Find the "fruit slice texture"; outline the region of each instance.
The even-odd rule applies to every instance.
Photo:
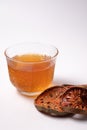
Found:
[[[78,87],[74,87],[69,89],[64,93],[62,97],[61,106],[65,112],[75,113],[82,114],[87,114],[87,90],[86,86],[84,87],[85,86],[80,87],[82,86]]]
[[[69,113],[63,111],[63,109],[62,109],[60,104],[62,99],[62,96],[65,92],[66,91],[70,88],[74,87],[72,86],[74,85],[66,85],[68,84],[60,86],[55,86],[48,89],[43,92],[36,98],[34,103],[38,111],[48,114],[52,116],[65,116],[69,114]]]

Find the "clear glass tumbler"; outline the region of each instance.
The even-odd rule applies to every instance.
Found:
[[[16,87],[18,91],[19,91],[23,94],[31,96],[34,96],[38,94],[47,88],[50,87],[51,84],[53,79],[55,64],[56,58],[58,54],[58,49],[55,47],[51,45],[49,45],[38,43],[20,43],[22,44],[17,44],[13,46],[8,48],[5,50],[5,54],[7,62],[9,75],[11,83]]]

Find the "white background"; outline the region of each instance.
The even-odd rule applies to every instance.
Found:
[[[9,46],[13,44],[22,42],[26,41],[39,42],[50,44],[52,44],[59,49],[59,53],[56,64],[54,79],[54,83],[57,84],[69,83],[76,84],[87,84],[87,0],[13,0],[0,0],[0,130],[29,130],[27,129],[34,130],[58,130],[56,129],[63,130],[82,130],[87,129],[87,117],[78,115],[72,117],[62,118],[55,118],[44,115],[38,112],[35,108],[33,103],[33,99],[25,96],[20,95],[12,85],[9,80],[6,61],[4,54],[4,50]]]

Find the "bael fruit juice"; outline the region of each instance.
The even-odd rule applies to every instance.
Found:
[[[10,79],[13,85],[17,87],[16,88],[20,91],[27,92],[40,92],[47,88],[48,87],[49,87],[53,78],[55,63],[55,62],[52,58],[52,61],[50,56],[35,54],[25,54],[23,55],[17,55],[11,58],[12,60],[11,59],[8,63],[8,67]]]

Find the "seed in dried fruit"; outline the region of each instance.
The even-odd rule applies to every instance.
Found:
[[[41,112],[48,114],[52,116],[65,116],[70,114],[65,112],[64,113],[63,109],[62,109],[60,104],[62,95],[66,92],[65,91],[72,87],[72,85],[66,85],[68,86],[61,85],[63,86],[55,86],[48,89],[41,93],[35,100],[35,102],[34,102],[37,109],[38,110]]]
[[[83,114],[87,114],[87,89],[85,88],[81,88],[81,86],[79,87],[74,87],[69,89],[63,94],[62,99],[61,105],[64,111],[67,112],[74,113]]]

